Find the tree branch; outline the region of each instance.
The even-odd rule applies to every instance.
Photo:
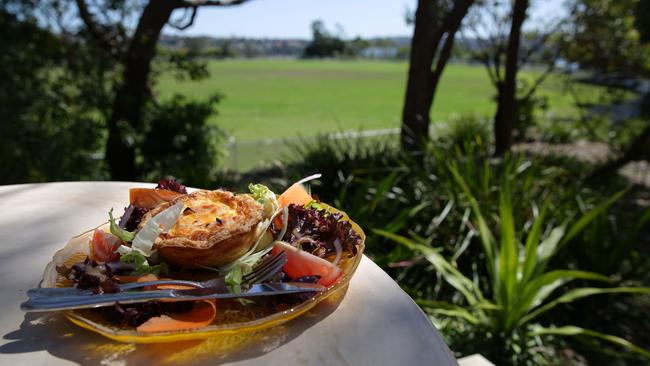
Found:
[[[451,12],[447,17],[447,20],[444,25],[447,36],[443,44],[443,46],[437,58],[434,70],[430,76],[430,83],[434,88],[436,87],[444,69],[451,56],[455,39],[456,33],[460,27],[462,21],[468,13],[470,7],[474,2],[474,0],[458,0],[454,2],[454,6]]]
[[[114,54],[114,49],[111,44],[111,41],[104,31],[102,31],[99,25],[95,20],[94,16],[89,10],[85,0],[76,0],[77,7],[79,12],[79,15],[91,36],[99,46],[110,54]]]
[[[190,18],[187,23],[182,25],[173,23],[168,21],[168,25],[178,30],[185,30],[192,26],[194,22],[197,12],[198,7],[196,6],[195,6],[191,8],[192,12]]]
[[[525,98],[530,98],[534,94],[537,89],[544,81],[555,69],[555,59],[559,56],[560,52],[559,49],[554,53],[554,57],[550,59],[546,69],[544,71],[535,81],[527,93]]]
[[[187,8],[191,7],[194,8],[202,6],[233,6],[242,4],[250,0],[177,0],[176,3],[177,3],[176,8]]]

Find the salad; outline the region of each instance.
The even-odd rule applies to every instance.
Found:
[[[363,248],[363,234],[344,214],[312,197],[299,181],[278,196],[263,184],[250,184],[246,193],[235,193],[222,190],[196,190],[190,193],[183,185],[172,179],[164,179],[154,188],[132,188],[129,192],[129,204],[120,215],[112,209],[108,212],[108,223],[72,239],[65,248],[57,252],[45,272],[42,287],[72,287],[91,290],[97,294],[120,292],[119,284],[166,279],[201,280],[221,278],[229,285],[241,285],[243,277],[265,258],[284,251],[288,261],[273,278],[272,282],[298,282],[317,283],[331,288],[341,281],[346,263],[360,255]],[[194,330],[221,323],[227,323],[232,314],[246,314],[245,319],[252,320],[285,310],[319,295],[305,293],[252,299],[184,301],[150,301],[132,304],[118,304],[102,308],[79,310],[85,315],[122,329],[134,330],[140,333],[150,333]],[[179,288],[179,286],[160,285],[156,288]]]

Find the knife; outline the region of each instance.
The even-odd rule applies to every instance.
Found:
[[[136,303],[154,300],[161,300],[168,299],[193,301],[197,300],[247,298],[301,293],[308,292],[322,292],[327,288],[319,284],[297,283],[264,283],[259,284],[223,287],[213,287],[177,290],[179,289],[95,294],[83,294],[56,296],[34,297],[21,304],[21,310],[28,312],[57,311],[110,306],[117,302],[124,304]]]

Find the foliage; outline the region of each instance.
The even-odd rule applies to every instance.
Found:
[[[534,88],[528,85],[528,83],[525,78],[521,78],[517,86],[518,91],[517,96],[516,118],[515,127],[513,133],[513,137],[515,141],[525,141],[529,134],[530,129],[538,124],[538,115],[548,110],[548,97],[540,93]]]
[[[3,51],[0,55],[0,66],[3,71],[0,79],[0,154],[3,158],[0,167],[0,184],[56,180],[99,179],[104,177],[100,152],[102,147],[101,140],[103,134],[102,125],[97,115],[104,105],[97,103],[105,89],[94,84],[103,80],[101,66],[87,63],[90,56],[86,49],[67,42],[37,27],[35,21],[28,20],[20,21],[13,15],[0,10],[0,32],[4,35],[0,41]],[[75,48],[75,62],[68,61],[67,56]],[[88,70],[88,74],[82,73],[81,69]]]
[[[640,37],[640,41],[644,43],[650,43],[650,1],[646,0],[638,0],[636,5],[635,12],[635,28],[639,31]]]
[[[142,137],[141,148],[141,170],[147,180],[155,180],[165,176],[180,177],[187,184],[202,187],[210,187],[217,178],[218,159],[221,155],[217,147],[223,136],[217,127],[207,123],[208,117],[215,113],[215,105],[220,99],[220,95],[215,95],[204,101],[197,101],[178,95],[169,101],[155,106],[149,111],[147,127]]]
[[[107,121],[111,118],[116,85],[120,83],[119,57],[96,45],[91,40],[92,34],[78,24],[66,24],[67,18],[57,24],[57,9],[70,14],[75,13],[74,4],[44,1],[33,7],[26,3],[12,2],[0,12],[0,29],[6,36],[0,41],[5,51],[0,57],[0,65],[5,71],[1,77],[0,104],[0,152],[4,158],[1,170],[1,183],[17,183],[59,180],[103,180],[109,177],[104,157],[107,135]],[[143,130],[136,130],[125,124],[120,127],[136,146],[138,164],[143,170],[138,178],[156,181],[163,175],[184,174],[190,183],[206,183],[215,179],[216,153],[218,140],[214,125],[206,126],[207,118],[215,113],[216,97],[207,102],[194,102],[181,98],[160,104],[148,103],[142,108],[148,119]],[[180,79],[198,80],[208,76],[205,64],[191,60],[178,53],[164,53],[156,63],[156,71],[175,75]],[[124,12],[128,16],[112,19],[126,22],[140,8],[129,2],[116,2],[108,12]],[[107,34],[123,40],[126,31],[119,22],[106,27]],[[196,159],[196,169],[190,169],[187,161]],[[178,133],[177,139],[162,134],[163,129],[166,133]],[[161,152],[164,147],[174,146],[173,151]],[[118,44],[114,52],[121,52]]]
[[[333,57],[341,55],[345,52],[345,42],[338,36],[329,32],[322,21],[316,20],[311,25],[313,40],[305,48],[303,55],[306,58],[314,58]]]
[[[368,235],[366,253],[395,279],[413,298],[457,304],[462,298],[448,286],[443,286],[443,279],[421,254],[373,233],[376,228],[401,236],[411,236],[435,244],[437,251],[467,277],[486,284],[487,273],[478,226],[470,220],[472,212],[468,197],[446,166],[453,163],[478,202],[489,223],[498,218],[500,183],[507,176],[512,183],[512,202],[515,225],[528,233],[541,209],[533,204],[542,201],[549,202],[543,222],[546,236],[552,225],[559,226],[576,220],[625,186],[623,181],[613,179],[604,187],[597,190],[581,185],[578,177],[590,167],[565,158],[512,155],[503,160],[490,159],[490,141],[478,145],[472,118],[461,118],[456,128],[460,130],[467,124],[469,131],[450,134],[445,128],[433,132],[437,135],[423,161],[416,162],[395,148],[396,144],[386,139],[360,143],[354,140],[307,140],[294,148],[287,181],[283,183],[273,182],[278,189],[287,183],[316,172],[324,174],[321,182],[311,182],[312,192],[322,199],[348,212],[364,229]],[[620,238],[621,233],[634,233],[640,224],[629,218],[641,215],[638,207],[626,199],[603,210],[577,235],[567,242],[548,264],[548,270],[568,268],[600,271],[626,286],[650,269],[650,264],[644,259],[638,235],[630,235],[630,246],[618,249],[609,269],[599,267],[597,261],[607,260],[601,253],[609,253]],[[648,328],[639,304],[621,297],[614,301],[605,297],[591,297],[550,311],[540,318],[543,325],[549,325],[549,320],[614,334],[623,334],[641,343]],[[452,348],[466,354],[476,350],[483,354],[489,349],[503,350],[503,343],[495,347],[498,337],[485,338],[486,331],[458,320],[435,317],[436,324],[443,322],[454,323],[443,330]],[[529,357],[520,350],[540,350],[537,338],[524,338],[531,329],[518,328],[505,342],[513,357]],[[549,347],[541,355],[547,358],[564,357],[563,347],[577,347],[576,340],[545,336],[544,344]],[[581,348],[582,353],[594,359],[594,352]],[[485,297],[490,295],[489,289],[481,288]],[[454,141],[448,136],[464,136]],[[598,350],[610,349],[599,344]],[[605,324],[599,319],[611,319]]]
[[[469,144],[477,146],[484,146],[490,143],[492,137],[490,121],[485,118],[482,118],[476,115],[462,115],[460,116],[453,116],[447,123],[447,131],[436,137],[437,143],[449,143],[463,149]]]
[[[565,35],[562,50],[563,56],[571,61],[579,63],[582,67],[604,73],[616,72],[625,75],[639,73],[647,75],[650,68],[650,45],[641,44],[640,34],[635,27],[635,10],[639,0],[622,0],[618,1],[600,0],[572,0],[572,27]],[[637,24],[645,24],[640,15]],[[639,10],[648,5],[639,4]]]
[[[411,239],[382,230],[375,230],[375,232],[422,254],[431,264],[444,280],[462,295],[462,300],[457,304],[441,301],[419,300],[420,305],[432,314],[463,319],[469,327],[477,327],[483,331],[486,338],[493,338],[493,348],[476,350],[498,364],[547,364],[550,360],[539,359],[540,352],[527,346],[536,336],[549,335],[564,336],[575,335],[595,337],[610,342],[650,358],[650,352],[636,346],[621,338],[574,326],[554,327],[543,327],[538,323],[540,316],[558,305],[573,302],[584,297],[603,294],[632,293],[650,294],[650,288],[632,287],[574,288],[551,300],[551,295],[568,282],[579,280],[609,282],[608,277],[592,272],[573,270],[553,270],[548,267],[549,262],[561,247],[582,231],[590,222],[620,197],[623,191],[576,220],[571,226],[546,227],[545,219],[549,203],[545,203],[532,223],[525,240],[515,230],[510,178],[505,177],[501,184],[498,216],[500,229],[498,237],[492,232],[488,223],[489,215],[482,209],[455,165],[450,164],[449,168],[457,183],[468,197],[475,219],[473,223],[478,231],[483,251],[483,265],[487,270],[487,276],[483,277],[476,273],[469,277],[459,272],[453,262],[446,259],[424,239]],[[515,353],[508,343],[519,344],[520,351]],[[479,278],[478,284],[470,278]]]

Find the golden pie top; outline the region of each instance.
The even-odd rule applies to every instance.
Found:
[[[150,211],[143,217],[140,227],[148,220],[172,205],[182,201],[184,206],[181,215],[175,225],[167,232],[160,235],[157,239],[155,245],[157,249],[168,246],[201,249],[209,249],[220,242],[242,234],[252,232],[263,217],[263,206],[254,200],[250,195],[244,194],[235,195],[231,192],[220,190],[211,191],[200,190],[186,195],[180,196],[169,202],[161,204]]]

